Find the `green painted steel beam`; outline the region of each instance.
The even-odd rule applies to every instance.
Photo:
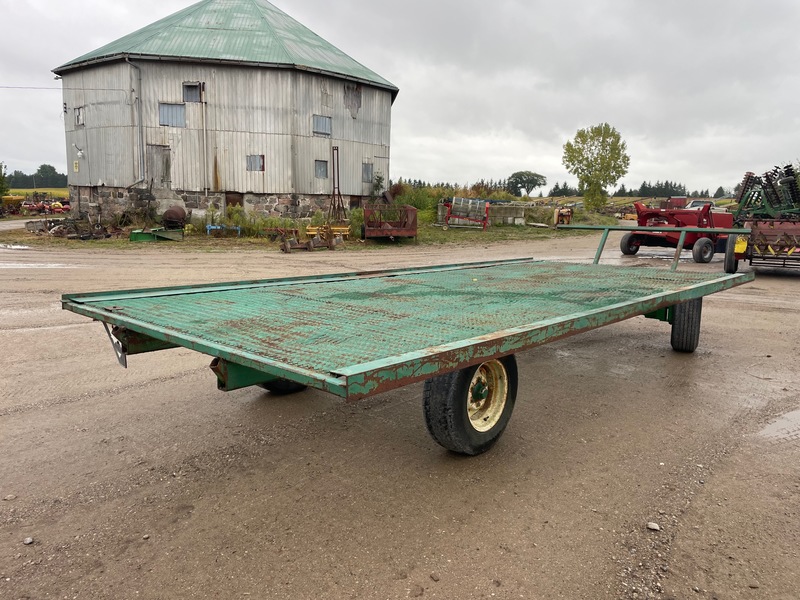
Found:
[[[214,358],[210,366],[211,370],[217,375],[218,385],[218,389],[222,391],[230,391],[261,384],[278,379],[277,377],[268,375],[262,371],[247,367],[219,358]]]
[[[593,263],[598,265],[610,231],[629,231],[658,233],[669,232],[673,233],[680,232],[679,240],[670,269],[672,272],[676,271],[685,242],[686,234],[691,233],[722,234],[749,234],[751,229],[741,228],[714,228],[658,226],[636,226],[604,225],[558,225],[557,229],[591,230],[603,232],[594,259]]]
[[[180,347],[177,344],[163,341],[148,335],[122,327],[116,326],[110,331],[114,337],[122,343],[122,351],[127,355],[133,355],[175,348]]]

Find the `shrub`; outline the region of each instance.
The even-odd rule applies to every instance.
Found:
[[[538,207],[534,208],[526,208],[526,223],[543,223],[548,225],[552,225],[554,220],[554,207]]]
[[[618,222],[616,218],[595,212],[587,211],[584,209],[575,209],[573,217],[573,223],[577,224],[592,225],[616,225]]]
[[[326,216],[323,211],[318,209],[312,216],[309,223],[310,225],[319,226],[324,225],[326,221]]]
[[[400,196],[395,198],[395,202],[399,204],[406,204],[415,207],[418,211],[418,221],[422,223],[431,223],[436,221],[437,217],[437,210],[439,198],[431,188],[406,188],[406,192]]]
[[[351,234],[353,237],[360,236],[361,228],[364,222],[364,213],[363,209],[359,208],[355,208],[350,211],[350,218]]]

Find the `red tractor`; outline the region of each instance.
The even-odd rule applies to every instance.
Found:
[[[700,208],[671,209],[649,208],[640,202],[636,202],[637,224],[642,227],[681,227],[714,228],[733,228],[733,215],[727,212],[711,210],[713,204],[709,202]],[[624,234],[619,247],[624,255],[635,255],[641,246],[677,248],[681,232],[664,232],[635,231]],[[707,233],[685,233],[684,249],[691,249],[694,261],[700,263],[709,263],[715,252],[725,252],[728,236],[724,234]]]

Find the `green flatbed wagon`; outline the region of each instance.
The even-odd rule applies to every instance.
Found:
[[[650,267],[621,267],[518,259],[502,261],[217,284],[63,295],[62,308],[103,322],[121,363],[127,367],[127,356],[182,346],[214,357],[211,365],[222,391],[257,385],[279,394],[314,387],[352,401],[424,379],[424,416],[429,431],[435,440],[449,450],[470,455],[485,451],[500,437],[511,415],[517,392],[516,353],[555,340],[640,315],[671,323],[671,345],[676,351],[693,352],[698,344],[703,296],[752,281],[753,273],[674,272]]]

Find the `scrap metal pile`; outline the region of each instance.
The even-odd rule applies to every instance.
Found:
[[[92,220],[86,216],[85,218],[70,218],[44,219],[26,222],[26,228],[29,232],[40,235],[49,235],[55,237],[84,240],[108,238],[119,232],[115,230],[110,231],[98,222]]]

